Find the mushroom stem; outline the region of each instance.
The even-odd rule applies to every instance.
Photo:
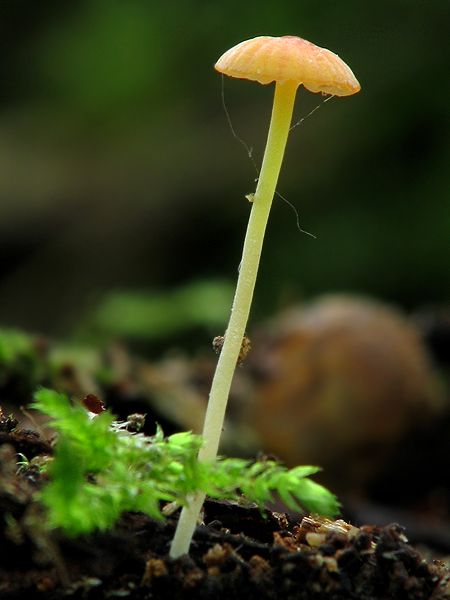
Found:
[[[266,226],[279,175],[291,122],[298,82],[287,81],[276,85],[271,120],[265,152],[252,207],[243,249],[243,253],[234,301],[224,343],[215,372],[206,413],[203,432],[204,444],[199,453],[199,461],[213,461],[217,454],[230,389],[249,315],[260,259]],[[187,506],[183,508],[171,548],[170,555],[175,558],[189,552],[189,547],[205,495],[199,493],[190,498]]]
[[[245,240],[236,291],[228,327],[212,384],[203,432],[204,444],[199,453],[199,460],[213,460],[217,454],[230,387],[248,320],[260,259],[267,222],[279,175],[291,122],[294,103],[298,84],[287,82],[282,85],[277,82],[275,93],[271,122],[264,157],[250,216]]]

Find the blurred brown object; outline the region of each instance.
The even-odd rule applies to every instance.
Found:
[[[260,444],[264,451],[273,453],[288,465],[315,464],[322,467],[321,481],[339,493],[347,493],[362,489],[379,476],[393,450],[410,432],[419,431],[447,411],[443,389],[433,369],[431,361],[416,329],[408,319],[391,307],[372,300],[345,296],[329,296],[303,307],[290,309],[272,322],[265,341],[252,337],[254,351],[249,360],[261,378],[256,386],[254,399],[248,410],[246,418],[260,436]]]

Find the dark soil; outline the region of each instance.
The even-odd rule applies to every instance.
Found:
[[[440,561],[427,562],[408,542],[401,526],[394,524],[384,527],[368,525],[358,528],[340,520],[334,522],[306,517],[299,524],[282,515],[267,510],[263,517],[256,508],[223,501],[207,500],[204,507],[203,524],[197,527],[189,556],[173,560],[167,557],[177,518],[173,515],[163,522],[135,513],[125,513],[113,531],[69,539],[60,532],[46,533],[35,525],[42,516],[42,508],[32,499],[41,482],[38,471],[27,468],[17,469],[17,451],[28,457],[51,454],[51,446],[35,432],[17,429],[17,421],[1,416],[0,421],[0,508],[1,520],[0,543],[0,599],[35,598],[50,600],[68,598],[93,600],[111,598],[148,599],[239,599],[252,600],[299,599],[418,600],[426,599],[441,600],[450,598],[450,572]]]

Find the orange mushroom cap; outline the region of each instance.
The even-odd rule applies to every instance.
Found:
[[[351,95],[360,91],[360,85],[350,68],[335,54],[327,49],[321,48],[303,39],[293,36],[277,37],[261,36],[243,42],[225,52],[215,65],[216,70],[228,76],[243,79],[257,81],[262,84],[268,84],[274,81],[281,83],[288,81],[294,81],[304,85],[309,91],[339,96]]]

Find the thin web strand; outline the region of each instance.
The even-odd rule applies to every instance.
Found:
[[[298,212],[295,206],[284,197],[277,191],[275,191],[276,195],[278,196],[291,207],[295,214],[296,218],[296,225],[299,232],[307,235],[313,238],[313,239],[317,239],[317,237],[313,234],[301,228],[299,218]]]
[[[221,94],[222,98],[222,102],[224,110],[226,116],[232,133],[236,140],[240,142],[243,145],[247,152],[248,156],[252,162],[255,169],[259,176],[259,170],[253,157],[253,148],[249,147],[244,140],[237,135],[234,129],[228,110],[226,106],[225,97],[225,87],[224,76],[222,73],[222,92]]]
[[[237,135],[234,128],[226,105],[225,96],[225,79],[222,73],[222,87],[221,94],[224,111],[231,131],[236,140],[242,144],[246,150],[248,155],[252,162],[256,172],[259,177],[259,170],[253,157],[253,149],[247,145],[245,141]],[[300,233],[306,234],[314,239],[317,239],[315,235],[303,229],[300,225],[299,216],[296,207],[276,190],[275,189],[275,194],[291,207],[294,212],[296,219],[296,226]],[[289,131],[298,126],[311,116],[324,104],[335,97],[332,95],[325,99],[322,103],[318,105],[305,116],[300,119],[297,123],[290,127]],[[240,271],[240,264],[237,270]],[[258,179],[254,180],[257,182]]]
[[[300,225],[298,212],[295,206],[291,203],[277,191],[275,193],[290,206],[293,210],[295,214],[297,223],[297,228],[300,232],[305,234],[317,240],[316,236],[307,231],[302,229]],[[301,118],[298,122],[291,126],[289,131],[291,131],[298,126],[303,123],[306,119],[310,117],[324,104],[330,100],[335,97],[332,95],[326,98],[321,104],[319,104],[305,116]]]
[[[331,95],[326,98],[322,103],[318,105],[313,109],[305,116],[303,117],[296,123],[290,127],[289,131],[291,131],[302,123],[308,118],[312,116],[315,112],[327,102],[336,96]]]

